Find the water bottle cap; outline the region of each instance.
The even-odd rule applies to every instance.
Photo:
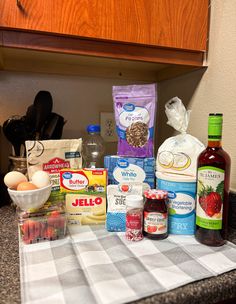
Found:
[[[89,133],[93,132],[91,133],[96,132],[100,132],[100,125],[88,125],[87,128],[87,132]]]

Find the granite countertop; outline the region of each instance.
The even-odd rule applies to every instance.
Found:
[[[0,299],[2,304],[9,304],[20,303],[20,284],[19,261],[18,239],[17,226],[15,211],[11,206],[4,206],[0,208],[0,244],[1,248],[0,267],[1,271],[0,278]],[[236,269],[218,276],[192,283],[175,289],[171,291],[155,295],[135,302],[133,303],[148,304],[152,303],[159,304],[172,304],[176,303],[187,304],[204,304],[217,303],[224,300],[235,298],[234,304],[236,301]],[[229,235],[229,240],[236,244],[236,230],[231,229]]]

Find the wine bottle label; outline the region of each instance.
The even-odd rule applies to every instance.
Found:
[[[201,227],[206,229],[217,230],[223,229],[222,228],[223,200],[224,190],[224,180],[225,174],[224,170],[216,167],[208,166],[205,166],[198,168],[198,176],[197,193],[196,216],[196,224]]]

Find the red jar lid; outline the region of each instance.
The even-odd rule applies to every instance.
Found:
[[[168,192],[163,190],[149,189],[151,190],[147,190],[144,192],[144,196],[147,198],[152,199],[166,199],[168,195]]]

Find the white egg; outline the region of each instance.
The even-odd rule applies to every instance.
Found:
[[[48,173],[44,171],[38,171],[34,173],[32,177],[32,183],[39,188],[42,188],[48,186],[50,183],[50,178]]]
[[[20,184],[22,182],[26,182],[28,181],[25,175],[17,171],[12,171],[8,173],[7,173],[4,178],[4,182],[7,187],[12,189],[16,189],[19,183]]]

